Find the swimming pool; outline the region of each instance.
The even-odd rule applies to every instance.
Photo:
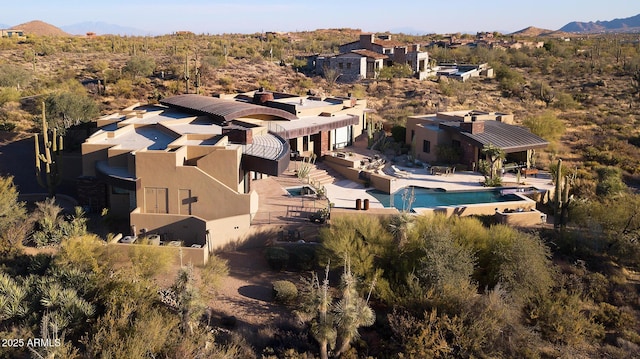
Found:
[[[303,186],[299,187],[292,187],[286,188],[286,190],[290,196],[296,197],[300,196],[309,195],[315,195],[315,190],[312,188],[308,186]]]
[[[420,187],[410,186],[397,191],[392,195],[387,194],[377,190],[370,190],[367,192],[374,197],[385,207],[389,208],[394,207],[402,211],[408,210],[409,211],[413,208],[434,208],[446,206],[455,206],[501,202],[521,201],[522,198],[514,193],[535,190],[535,188],[523,189],[509,189],[503,188],[495,189],[473,190],[447,191],[440,189],[432,189]],[[409,199],[413,196],[413,200]]]

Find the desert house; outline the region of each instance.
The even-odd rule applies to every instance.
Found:
[[[377,35],[369,33],[359,35],[359,40],[339,46],[339,55],[320,55],[310,58],[311,65],[317,73],[323,73],[324,68],[336,69],[341,73],[340,81],[349,82],[365,79],[375,78],[382,68],[396,64],[407,65],[412,69],[414,76],[420,79],[424,79],[433,74],[429,67],[429,56],[427,51],[421,51],[419,44],[405,44],[392,40],[390,35]]]
[[[532,166],[533,154],[536,149],[544,148],[550,143],[521,126],[513,125],[513,115],[504,113],[479,111],[475,110],[461,110],[463,111],[440,112],[428,115],[411,116],[407,119],[406,130],[406,143],[410,144],[417,160],[427,163],[437,163],[442,161],[438,153],[444,149],[448,149],[459,154],[458,163],[464,165],[470,169],[475,169],[479,160],[484,158],[481,151],[484,146],[490,144],[501,148],[506,154],[506,162],[516,163],[526,168]]]
[[[23,30],[15,29],[0,29],[0,37],[15,38],[23,38],[26,36],[24,31]]]
[[[366,125],[366,101],[351,98],[300,96],[259,90],[246,93],[213,97],[190,94],[166,98],[158,104],[136,105],[97,120],[98,130],[82,144],[82,176],[79,180],[78,195],[81,204],[98,209],[108,208],[111,213],[129,219],[132,235],[156,233],[168,241],[180,241],[187,246],[205,246],[212,250],[242,236],[248,228],[258,209],[258,195],[251,189],[251,182],[264,176],[279,176],[288,166],[292,150],[301,156],[320,155],[351,144],[356,136],[362,133]]]

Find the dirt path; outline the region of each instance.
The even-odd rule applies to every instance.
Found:
[[[229,261],[230,272],[220,288],[220,292],[211,304],[214,314],[214,318],[220,319],[226,316],[234,316],[237,320],[238,329],[244,327],[252,331],[294,318],[290,308],[273,302],[272,283],[277,280],[289,280],[297,284],[302,274],[295,272],[275,272],[270,269],[262,253],[262,248],[255,248],[237,251],[218,254],[220,257]]]

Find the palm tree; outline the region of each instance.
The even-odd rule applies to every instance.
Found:
[[[404,247],[408,240],[408,233],[413,226],[414,217],[405,212],[404,212],[390,218],[387,228],[394,238],[397,246],[400,250]]]

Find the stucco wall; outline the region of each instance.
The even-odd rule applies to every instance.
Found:
[[[95,163],[98,161],[108,160],[108,149],[113,145],[99,145],[83,143],[81,146],[82,150],[82,174],[85,176],[96,176]]]
[[[239,192],[243,191],[240,182],[239,170],[242,153],[240,148],[234,148],[230,149],[217,149],[197,161],[197,166],[205,172],[224,184],[228,187],[233,189]]]
[[[167,188],[168,200],[168,213],[175,214],[180,213],[180,189],[191,189],[191,210],[193,215],[209,220],[250,213],[251,209],[251,196],[247,194],[240,194],[204,172],[195,166],[175,166],[175,160],[173,160],[174,153],[138,152],[136,162],[136,174],[141,180],[141,185],[137,193],[137,206],[144,211],[145,187]],[[233,172],[237,172],[237,168]]]
[[[200,244],[204,245],[206,242],[206,222],[201,219],[192,216],[159,214],[143,214],[137,209],[131,213],[131,225],[135,227],[138,236],[144,231],[147,233],[160,234],[163,240],[182,240],[187,247],[193,244]]]
[[[504,224],[512,226],[533,226],[538,225],[545,222],[546,218],[546,215],[537,210],[527,210],[529,211],[515,212],[511,212],[507,213],[503,212],[498,212],[495,214],[498,222]]]
[[[133,250],[138,249],[143,246],[147,246],[153,248],[153,250],[167,251],[173,253],[173,264],[179,264],[181,260],[184,265],[191,263],[195,266],[203,266],[208,262],[209,254],[206,248],[177,247],[171,246],[154,246],[130,244],[118,243],[109,243],[109,249],[121,254],[119,257],[123,261],[128,261]]]
[[[245,215],[235,216],[216,220],[208,221],[206,225],[208,232],[209,230],[210,250],[216,250],[220,249],[231,243],[241,241],[249,231],[250,227],[250,222],[251,216],[248,214]]]
[[[448,217],[454,215],[460,216],[477,215],[494,215],[496,211],[500,212],[509,209],[514,209],[521,208],[526,211],[536,208],[536,203],[529,199],[524,199],[521,201],[516,201],[495,203],[483,204],[477,204],[454,207],[444,207],[433,209],[416,209],[416,212],[428,214],[429,213],[439,213],[444,214]]]

